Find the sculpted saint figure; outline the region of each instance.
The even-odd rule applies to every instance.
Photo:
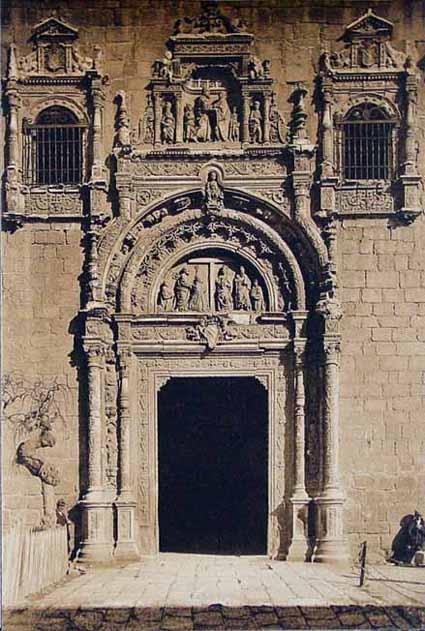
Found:
[[[255,312],[261,312],[265,311],[265,303],[264,298],[263,291],[259,283],[258,279],[254,279],[250,294],[251,299],[252,307]]]
[[[157,304],[160,309],[164,311],[171,311],[173,304],[174,294],[168,283],[165,280],[160,287]]]
[[[227,101],[225,92],[221,92],[217,100],[213,102],[212,107],[215,112],[215,117],[214,140],[221,141],[225,141],[227,138],[227,133],[229,122],[230,112],[229,107]]]
[[[175,119],[174,115],[172,111],[172,106],[171,102],[167,101],[164,106],[163,113],[161,120],[161,138],[162,142],[169,144],[174,143],[175,127]]]
[[[262,124],[262,114],[260,108],[260,103],[258,100],[254,100],[253,102],[251,111],[249,119],[249,125],[250,139],[251,143],[261,143],[263,139]]]
[[[223,208],[224,193],[218,181],[217,174],[215,171],[209,171],[208,178],[205,187],[205,202],[207,207],[216,208]]]
[[[221,267],[218,273],[216,281],[215,298],[216,307],[217,311],[228,311],[233,309],[232,290],[231,282],[227,278],[225,268]]]
[[[197,134],[197,130],[194,111],[192,104],[186,104],[184,110],[183,122],[184,134],[184,142],[198,141]]]
[[[191,289],[190,296],[189,305],[189,309],[193,311],[205,311],[204,298],[204,293],[203,284],[201,279],[198,273],[198,269],[196,267],[195,271],[195,275]]]
[[[177,279],[175,283],[174,288],[175,309],[178,311],[186,311],[188,307],[192,285],[188,280],[189,273],[186,268],[182,268],[179,273]]]
[[[195,112],[195,117],[197,128],[197,137],[199,141],[206,142],[211,141],[211,134],[210,111],[211,110],[210,95],[208,88],[204,87],[202,90],[202,94],[196,99],[194,108]]]
[[[251,283],[248,276],[245,271],[244,267],[241,265],[239,272],[235,275],[234,280],[234,303],[235,309],[248,311],[251,310],[250,291],[251,287]]]
[[[228,139],[233,142],[238,142],[240,137],[240,125],[236,105],[232,111],[230,120],[229,127]]]

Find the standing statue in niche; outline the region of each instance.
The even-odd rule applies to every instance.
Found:
[[[228,311],[233,310],[232,287],[231,283],[227,277],[225,268],[222,266],[218,272],[215,287],[215,302],[217,311]]]
[[[236,105],[232,111],[229,124],[229,128],[228,139],[233,142],[238,142],[240,138],[240,125]]]
[[[227,138],[227,134],[229,123],[230,114],[230,110],[227,101],[225,92],[221,92],[217,100],[213,102],[212,106],[214,114],[214,140],[221,141],[225,141]]]
[[[200,277],[198,272],[198,268],[196,266],[195,270],[195,274],[193,282],[191,289],[189,303],[189,310],[196,311],[200,312],[205,310],[204,297],[204,290],[203,283]]]
[[[175,119],[174,115],[172,111],[172,105],[170,101],[166,101],[163,110],[163,114],[161,120],[161,139],[163,143],[171,144],[174,143],[175,133]]]
[[[234,293],[234,305],[235,309],[248,311],[251,310],[251,304],[250,295],[251,283],[248,276],[245,271],[244,266],[241,266],[239,272],[235,275],[233,283]]]
[[[179,273],[176,281],[174,287],[175,309],[178,311],[187,311],[192,287],[191,283],[188,281],[189,273],[187,268],[182,268]]]
[[[278,110],[275,98],[275,93],[272,94],[270,107],[269,111],[270,135],[270,142],[275,143],[285,143],[285,122],[282,116]]]
[[[224,202],[224,194],[223,190],[218,181],[218,177],[216,171],[210,171],[208,175],[207,181],[205,185],[205,202],[207,209],[222,209]]]
[[[253,311],[258,312],[265,312],[265,303],[263,291],[259,283],[258,279],[254,279],[250,294]]]
[[[195,115],[193,107],[191,104],[186,104],[184,108],[183,122],[184,136],[184,142],[198,142],[197,134],[198,132],[196,124]]]
[[[210,95],[209,89],[205,87],[202,89],[202,93],[195,101],[194,110],[197,129],[197,139],[202,142],[207,142],[211,140],[211,133],[210,112],[211,108]]]
[[[141,143],[152,144],[154,141],[154,110],[151,97],[152,96],[148,95],[146,108],[143,117],[139,120],[138,138],[137,142]]]
[[[168,312],[172,310],[174,298],[174,294],[171,288],[165,280],[160,286],[158,298],[157,303],[159,308],[163,311]]]
[[[262,123],[262,119],[263,119],[260,107],[260,101],[254,100],[252,104],[249,120],[250,143],[262,143],[263,138]]]

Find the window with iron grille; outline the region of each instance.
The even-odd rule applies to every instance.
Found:
[[[369,103],[365,103],[350,110],[343,123],[342,161],[344,178],[356,180],[389,180],[393,177],[395,165],[395,155],[394,146],[396,121],[390,118],[383,109]]]
[[[24,124],[24,147],[23,156],[24,162],[23,169],[25,181],[29,185],[68,184],[77,184],[82,181],[83,173],[83,143],[86,127],[80,123],[74,114],[64,107],[56,106],[51,106],[42,111],[37,118],[35,124],[31,124],[27,120]]]

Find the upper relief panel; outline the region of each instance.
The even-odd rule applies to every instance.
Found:
[[[196,150],[215,150],[221,147],[232,148],[243,146],[284,145],[286,132],[284,120],[278,110],[268,60],[259,60],[253,53],[254,36],[246,31],[246,25],[241,21],[232,21],[221,13],[216,2],[203,2],[200,17],[178,19],[174,33],[168,40],[163,58],[154,61],[151,82],[148,88],[147,105],[132,143],[141,150],[162,149],[166,150],[181,144]]]

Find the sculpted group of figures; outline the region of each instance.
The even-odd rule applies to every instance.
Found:
[[[184,106],[183,119],[183,142],[238,142],[240,138],[240,123],[238,109],[235,105],[230,109],[224,90],[214,101],[208,88],[204,87],[200,96],[196,98],[194,104],[188,103]],[[262,143],[264,139],[263,126],[263,114],[260,100],[252,98],[248,126],[250,143]],[[161,131],[161,143],[170,144],[175,143],[176,119],[173,109],[173,104],[170,100],[166,100],[163,105],[160,127]],[[274,143],[279,142],[284,142],[283,131],[284,122],[278,110],[273,95],[270,106],[269,115],[270,141]],[[153,110],[152,112],[149,127],[145,125],[144,142],[152,141],[153,134],[151,130],[146,134],[146,129],[153,129]]]
[[[216,311],[225,312],[237,310],[246,311],[262,312],[266,309],[263,290],[256,278],[252,283],[242,265],[231,281],[225,268],[223,265],[219,270],[215,281],[214,304]],[[210,309],[203,282],[196,267],[193,281],[189,279],[189,270],[185,266],[178,272],[173,288],[165,280],[160,287],[157,303],[160,310],[168,312],[173,311],[193,311],[202,312]]]

